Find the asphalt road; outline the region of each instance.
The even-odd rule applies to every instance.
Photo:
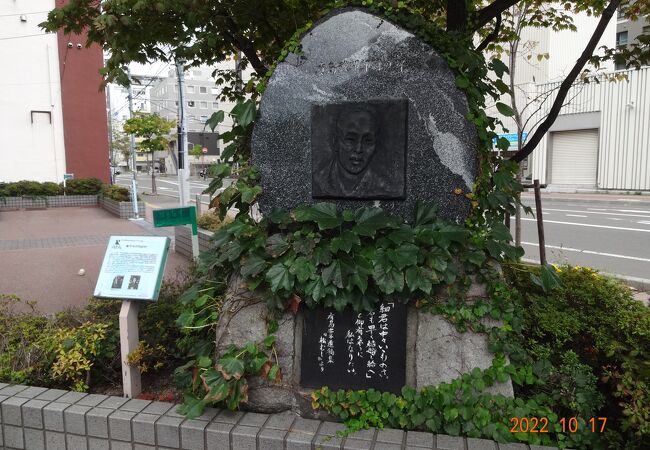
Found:
[[[564,194],[559,201],[555,196],[544,194],[542,202],[547,260],[552,263],[577,265],[592,267],[608,273],[643,279],[650,279],[650,197],[596,195],[586,196]],[[533,216],[524,216],[522,220],[522,246],[526,252],[525,259],[539,261],[539,253],[536,220]],[[156,176],[158,194],[178,198],[178,182],[176,176],[168,175],[163,177]],[[207,187],[208,182],[200,179],[191,179],[191,201]],[[139,192],[151,193],[151,176],[139,174],[138,181]],[[117,183],[124,186],[130,186],[131,181],[130,174],[122,174],[117,177]],[[534,201],[531,196],[526,196],[523,202],[534,208]],[[209,196],[203,195],[202,202],[207,204]],[[154,198],[148,197],[147,202],[156,203]],[[512,218],[512,229],[514,235],[514,218]]]
[[[178,198],[178,179],[176,175],[160,175],[156,174],[156,185],[158,194]],[[193,201],[196,195],[201,194],[210,183],[199,178],[192,177],[190,180],[190,197]],[[138,174],[137,180],[139,193],[151,193],[151,175],[142,174]],[[131,173],[121,174],[116,177],[116,184],[130,188],[132,180]],[[203,195],[203,202],[207,203],[208,199],[208,195]]]
[[[566,198],[561,201],[542,197],[542,205],[547,261],[561,265],[565,263],[596,268],[604,272],[645,279],[650,279],[650,197],[639,200],[634,198],[613,200],[605,198],[600,200],[592,199],[586,201],[576,198],[574,202]],[[539,251],[536,220],[533,216],[523,216],[522,221],[522,245],[526,252],[525,258],[539,261]],[[523,201],[534,209],[534,203],[530,197]],[[514,234],[514,217],[511,222]]]

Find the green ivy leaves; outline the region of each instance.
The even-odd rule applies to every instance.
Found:
[[[350,306],[358,311],[373,308],[378,299],[395,294],[403,301],[430,295],[468,273],[477,272],[490,258],[499,259],[517,254],[509,244],[510,234],[502,224],[497,224],[479,239],[463,226],[441,220],[437,217],[435,208],[429,205],[419,205],[416,211],[415,224],[408,224],[378,208],[364,208],[354,211],[338,211],[333,203],[321,203],[311,206],[302,206],[290,213],[275,212],[258,224],[253,223],[249,218],[239,217],[232,223],[225,226],[213,236],[214,250],[204,257],[204,263],[241,274],[250,287],[269,290],[275,307],[285,307],[295,295],[310,307],[317,305],[332,306],[340,310]]]

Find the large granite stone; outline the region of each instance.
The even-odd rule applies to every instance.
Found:
[[[417,200],[436,203],[444,217],[457,221],[469,213],[469,204],[465,196],[453,194],[457,187],[468,193],[477,174],[477,140],[475,128],[465,119],[468,109],[465,94],[456,88],[453,74],[441,57],[429,46],[410,33],[381,18],[359,9],[344,9],[329,14],[301,39],[302,55],[290,54],[276,69],[262,98],[260,113],[253,133],[252,161],[261,171],[263,192],[259,202],[264,215],[274,208],[290,209],[299,205],[319,202],[328,197],[342,208],[377,206],[411,220]],[[336,118],[327,118],[321,112],[367,108],[378,112],[369,121],[378,145],[369,168],[389,176],[367,184],[365,191],[337,194],[339,189],[313,187],[313,174],[324,173],[321,167],[311,167],[324,161],[336,159],[337,147],[331,135],[336,132]],[[407,99],[407,114],[389,112],[382,106]],[[406,131],[405,165],[399,159],[403,142],[395,142],[394,134]],[[405,180],[397,173],[404,170]],[[365,120],[356,116],[356,124]],[[406,185],[391,186],[393,182]]]
[[[466,332],[462,334],[442,316],[432,314],[408,305],[406,324],[406,363],[405,384],[418,389],[450,382],[477,367],[483,369],[490,367],[494,355],[489,351],[487,336],[481,333]],[[302,309],[297,315],[287,312],[279,317],[274,358],[278,361],[282,371],[282,381],[276,383],[257,377],[249,378],[249,402],[243,407],[252,411],[270,413],[291,410],[304,417],[327,418],[326,412],[312,410],[310,398],[312,389],[304,387],[301,378],[302,341],[305,322]],[[245,289],[240,278],[235,278],[228,289],[217,325],[216,337],[217,355],[222,355],[231,344],[242,348],[249,342],[261,342],[267,334],[268,309],[262,297]],[[489,393],[513,396],[512,384],[509,380],[504,383],[499,383],[487,388]],[[484,290],[481,283],[475,281],[469,289],[479,298]],[[484,324],[488,327],[500,326],[498,322],[485,319]]]

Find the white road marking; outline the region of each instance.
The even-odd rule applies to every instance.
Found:
[[[632,228],[618,227],[602,225],[579,223],[567,222],[559,221],[545,220],[544,223],[554,223],[558,224],[579,226],[588,227],[601,228],[618,230],[629,231],[633,231],[646,232],[650,233],[650,229],[642,229]],[[529,221],[536,221],[536,219],[527,218],[523,218],[520,220]]]
[[[171,184],[177,186],[178,186],[178,182],[175,182],[163,179],[157,179],[157,181],[166,183]]]
[[[638,257],[623,255],[601,252],[587,250],[577,249],[569,247],[546,245],[546,248],[549,248],[581,253],[588,254],[617,258],[634,260],[639,261],[646,262],[650,262],[650,259]],[[528,242],[523,242],[522,240],[522,244],[527,245],[539,247],[538,243]]]
[[[582,213],[591,214],[609,215],[635,217],[650,218],[650,211],[646,211],[645,214],[632,214],[614,213],[610,213],[590,211],[581,211],[561,209],[545,208],[545,210],[564,212]]]
[[[566,214],[566,216],[571,217],[576,217],[585,218],[588,216],[582,215],[570,214]]]
[[[644,210],[630,210],[622,209],[618,209],[615,211],[625,212],[642,213],[648,214],[649,212],[650,211]]]
[[[650,221],[638,221],[637,223],[646,225],[650,225]]]
[[[159,187],[158,188],[158,189],[165,190],[169,190],[173,189],[171,188],[161,186]]]
[[[609,220],[619,221],[623,221],[626,219],[616,218],[606,218]]]

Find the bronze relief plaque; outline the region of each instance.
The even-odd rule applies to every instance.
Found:
[[[404,199],[406,194],[406,164],[408,99],[382,99],[359,102],[344,102],[312,105],[311,114],[312,190],[312,198],[349,199]]]

